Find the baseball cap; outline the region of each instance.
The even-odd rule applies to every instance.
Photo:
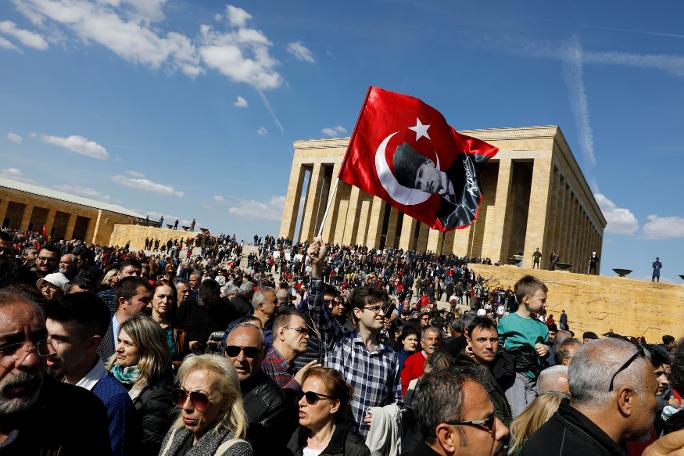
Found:
[[[69,281],[67,277],[60,272],[49,274],[42,278],[37,281],[36,285],[39,289],[45,281],[56,287],[61,289],[62,291],[66,293],[68,287]]]

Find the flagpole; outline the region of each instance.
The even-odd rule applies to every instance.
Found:
[[[336,178],[332,191],[328,199],[328,203],[325,211],[316,237],[321,238],[326,220],[331,206],[332,206],[335,197],[339,182],[339,178]]]

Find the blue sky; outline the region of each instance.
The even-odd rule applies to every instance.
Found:
[[[249,239],[254,232],[277,234],[291,162],[292,140],[349,135],[368,85],[414,95],[440,110],[456,129],[560,125],[609,221],[604,240],[602,273],[612,275],[611,267],[634,268],[633,278],[650,277],[650,265],[656,255],[662,257],[664,277],[678,284],[684,271],[684,178],[684,53],[683,4],[672,0],[653,8],[636,1],[547,3],[543,2],[366,1],[362,2],[235,2],[172,0],[13,0],[0,3],[0,174],[107,201],[169,220],[197,218],[200,225]]]

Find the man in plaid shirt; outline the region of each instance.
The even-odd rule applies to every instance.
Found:
[[[312,318],[318,325],[326,350],[325,365],[339,371],[355,391],[350,405],[356,422],[356,432],[364,439],[367,435],[371,418],[367,412],[370,407],[384,406],[401,400],[401,382],[398,358],[392,348],[380,342],[377,337],[383,327],[385,307],[388,298],[385,292],[372,286],[363,286],[355,289],[350,300],[354,317],[357,322],[357,331],[346,331],[333,316],[323,300],[322,270],[327,247],[318,239],[309,246],[308,254],[312,261],[311,276],[311,285],[308,307]]]

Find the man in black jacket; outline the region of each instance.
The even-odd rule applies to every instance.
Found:
[[[247,435],[254,449],[255,456],[283,454],[288,439],[298,424],[297,417],[294,408],[279,386],[262,371],[261,367],[265,354],[264,336],[261,329],[250,323],[240,323],[234,327],[225,340],[225,356],[235,366],[240,382],[244,405],[249,425]]]
[[[499,350],[497,327],[493,320],[485,316],[476,316],[468,325],[465,332],[467,345],[455,360],[456,366],[472,363],[479,364],[487,369],[483,374],[483,383],[494,404],[497,416],[506,426],[510,426],[512,419],[511,409],[505,395],[506,389],[510,387],[515,379],[515,368],[513,358],[502,350]]]
[[[94,394],[82,388],[58,382],[47,376],[45,358],[52,352],[42,311],[32,298],[16,290],[4,289],[0,291],[0,454],[5,455],[32,455],[45,454],[76,455],[83,454],[112,455],[108,431],[108,420],[104,405]]]
[[[436,370],[426,374],[419,380],[413,405],[423,441],[408,455],[413,456],[453,456],[463,454],[478,456],[488,456],[500,454],[504,440],[509,434],[508,429],[496,416],[494,407],[483,385],[482,368],[474,365],[457,368]]]
[[[556,414],[528,439],[522,450],[522,455],[625,455],[623,448],[626,441],[638,439],[648,433],[652,426],[656,407],[656,393],[658,386],[652,366],[641,349],[623,340],[608,338],[585,343],[576,353],[569,367],[568,377],[572,400],[562,402]]]

